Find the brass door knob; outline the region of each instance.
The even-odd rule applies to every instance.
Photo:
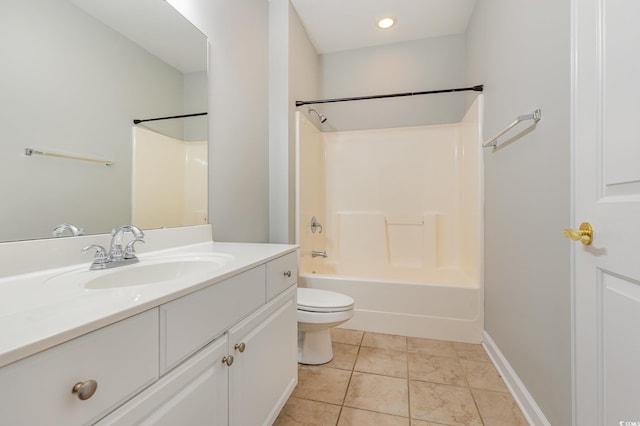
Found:
[[[242,353],[245,350],[246,346],[244,342],[242,342],[238,344],[235,344],[234,349],[237,350]]]
[[[583,245],[590,245],[593,240],[593,229],[590,223],[586,222],[582,222],[579,229],[565,229],[562,234],[566,237],[576,241],[581,241]]]

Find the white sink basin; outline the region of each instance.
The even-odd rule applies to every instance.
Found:
[[[86,269],[69,272],[53,277],[47,281],[47,286],[64,283],[68,284],[72,283],[89,290],[100,289],[108,289],[156,284],[202,277],[206,278],[207,274],[213,273],[233,260],[233,256],[221,253],[172,256],[141,259],[139,263],[102,270],[92,271]]]
[[[169,261],[165,263],[138,264],[133,267],[125,269],[114,269],[103,275],[91,279],[84,284],[84,288],[91,289],[101,289],[145,285],[174,280],[183,278],[190,275],[211,271],[218,269],[224,265],[207,260],[181,260],[179,261]]]

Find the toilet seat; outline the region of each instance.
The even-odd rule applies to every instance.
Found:
[[[352,310],[354,305],[354,300],[349,296],[339,293],[331,291],[306,288],[297,288],[297,308],[302,311],[323,313],[338,312],[342,312]]]

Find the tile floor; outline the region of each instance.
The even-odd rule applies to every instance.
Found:
[[[481,345],[469,344],[373,333],[343,329],[332,329],[334,360],[322,366],[299,366],[299,383],[274,424],[279,425],[361,425],[365,426],[400,425],[422,426],[455,425],[519,426],[528,424]]]

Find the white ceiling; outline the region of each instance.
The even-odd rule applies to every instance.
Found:
[[[462,34],[466,31],[476,0],[291,0],[307,31],[318,53],[321,54],[353,49],[449,35]],[[391,29],[381,30],[376,27],[377,20],[386,16],[393,16],[397,18],[397,24]]]

